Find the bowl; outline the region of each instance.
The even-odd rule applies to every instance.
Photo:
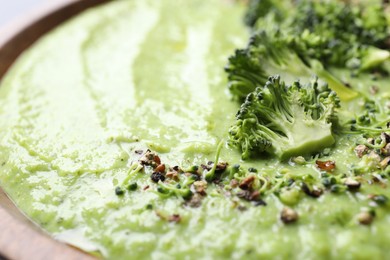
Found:
[[[0,187],[0,259],[43,259],[93,259],[95,258],[75,248],[55,240],[42,230],[25,216],[14,204]],[[0,28],[0,81],[10,67],[22,52],[32,45],[40,37],[68,19],[89,8],[109,1],[107,0],[55,0],[26,15],[4,28]]]

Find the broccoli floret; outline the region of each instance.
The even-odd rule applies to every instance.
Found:
[[[341,1],[310,1],[306,0],[300,2],[298,6],[307,6],[308,10],[312,19],[303,23],[297,21],[304,20],[306,16],[295,15],[294,21],[296,25],[301,25],[301,27],[296,26],[295,29],[302,31],[307,28],[310,28],[310,31],[320,35],[328,37],[330,41],[341,41],[346,42],[352,40],[356,41],[362,44],[379,46],[384,43],[388,38],[387,21],[384,7],[378,3],[363,4],[349,3]],[[298,7],[298,13],[301,12]]]
[[[276,30],[280,30],[289,43],[290,47],[309,65],[308,59],[314,59],[320,61],[325,69],[331,66],[351,68],[357,72],[381,67],[384,61],[389,60],[390,56],[388,49],[388,40],[390,36],[387,23],[385,8],[377,3],[366,4],[346,3],[342,1],[312,1],[306,0],[294,1],[252,0],[249,5],[246,17],[247,24],[254,30],[264,30],[269,33]],[[338,93],[342,99],[341,93]]]
[[[299,38],[299,42],[308,55],[321,61],[326,66],[347,67],[351,69],[357,69],[361,71],[377,67],[390,57],[390,53],[387,50],[381,49],[386,47],[389,36],[384,8],[379,5],[374,3],[369,5],[353,4],[349,4],[339,1],[300,1],[294,13],[292,11],[292,19],[287,19],[285,27],[290,29],[289,33]]]
[[[301,45],[297,44],[297,40],[293,41],[290,37],[286,36],[280,31],[273,32],[259,31],[252,36],[246,49],[236,51],[235,55],[229,58],[229,62],[225,69],[228,74],[229,83],[228,84],[229,89],[234,98],[241,101],[245,99],[246,95],[253,91],[258,87],[264,86],[267,80],[271,70],[283,71],[295,78],[302,76],[309,77],[316,75],[322,80],[328,83],[331,89],[337,92],[340,98],[344,100],[348,100],[358,96],[356,92],[348,88],[339,80],[326,70],[320,62],[307,56],[303,50]]]
[[[264,87],[258,87],[255,91],[248,94],[236,117],[236,124],[231,127],[229,131],[229,144],[242,150],[242,159],[247,159],[261,153],[267,153],[275,155],[283,161],[293,156],[308,154],[319,151],[334,144],[335,140],[332,134],[332,122],[336,117],[335,110],[339,105],[339,99],[335,92],[329,89],[328,85],[319,85],[316,79],[311,84],[303,85],[298,81],[288,86],[281,80],[279,76],[271,76]]]

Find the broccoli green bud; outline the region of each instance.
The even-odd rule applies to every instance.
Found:
[[[115,189],[115,194],[119,196],[120,196],[124,195],[124,190],[120,187],[118,185]]]
[[[340,184],[335,184],[330,187],[330,191],[334,193],[341,193],[345,191],[346,189],[346,187]]]
[[[312,69],[317,76],[326,82],[332,90],[333,90],[339,95],[340,99],[345,100],[350,100],[358,96],[357,92],[349,88],[338,79],[326,70],[320,62],[316,60],[311,60],[310,63]]]
[[[199,169],[199,166],[195,165],[193,165],[185,169],[182,170],[185,172],[197,174]]]
[[[225,69],[228,74],[228,88],[230,92],[233,96],[239,100],[244,99],[248,93],[252,92],[256,87],[260,85],[264,85],[268,78],[267,74],[264,70],[262,66],[259,62],[259,60],[253,59],[247,51],[248,50],[236,50],[235,54],[229,58],[229,62]]]
[[[134,191],[138,188],[138,184],[135,182],[128,185],[128,190],[130,191]]]
[[[335,177],[326,177],[328,178],[324,178],[322,181],[322,184],[327,188],[329,188],[335,184],[337,184],[337,181]]]
[[[238,164],[234,164],[236,165],[229,166],[226,171],[226,175],[229,177],[227,178],[231,180],[237,177],[242,177],[246,175],[248,173]]]
[[[259,171],[255,168],[251,167],[249,169],[248,167],[248,172],[251,172],[256,173]]]
[[[296,82],[289,86],[286,86],[279,76],[272,76],[263,88],[258,88],[247,96],[236,117],[236,124],[231,127],[229,131],[229,145],[239,148],[242,152],[242,158],[247,159],[261,153],[267,153],[272,154],[283,160],[285,160],[293,156],[297,156],[320,151],[325,148],[333,145],[335,141],[332,134],[332,121],[336,119],[335,109],[339,106],[339,99],[334,91],[330,90],[326,85],[320,86],[316,80],[310,84],[304,85]]]

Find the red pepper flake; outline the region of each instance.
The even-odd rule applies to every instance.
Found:
[[[319,169],[327,171],[331,171],[335,169],[336,165],[335,161],[324,161],[316,160],[316,165]]]
[[[147,185],[142,189],[145,190],[149,189],[149,187],[151,186]]]
[[[228,163],[226,162],[218,162],[218,163],[215,170],[216,173],[223,173],[226,169],[228,165]],[[210,171],[212,168],[214,164],[214,162],[210,161],[206,164],[208,165],[202,164],[201,163],[201,168],[204,170]]]
[[[287,207],[283,208],[280,214],[280,218],[284,224],[289,224],[293,223],[297,221],[299,217],[298,213],[294,210],[290,208]]]
[[[181,216],[179,214],[175,214],[168,216],[162,212],[161,212],[157,210],[156,209],[155,213],[160,219],[171,222],[178,223],[181,221]]]
[[[203,196],[206,196],[207,195],[206,191],[207,187],[207,182],[205,181],[195,181],[193,184],[194,188],[196,192]]]
[[[179,181],[179,176],[177,172],[169,171],[166,173],[166,177],[171,179],[175,181]]]
[[[159,164],[155,169],[156,172],[164,173],[165,171],[165,164]]]
[[[374,221],[375,215],[373,213],[369,212],[362,212],[358,214],[357,217],[358,222],[363,225],[369,225]]]
[[[234,179],[233,178],[230,182],[230,186],[233,188],[234,188],[238,187],[239,183],[238,180]]]
[[[236,194],[237,196],[238,197],[245,200],[253,202],[258,202],[262,205],[268,205],[261,199],[261,195],[259,191],[255,191],[244,190],[240,191]]]
[[[216,167],[216,173],[223,173],[226,169],[228,165],[228,163],[226,162],[219,162]]]
[[[241,191],[237,192],[237,193],[236,195],[240,198],[247,200],[249,200],[249,199],[251,192],[247,190],[245,190]]]
[[[204,170],[210,171],[212,169],[212,165],[208,164],[209,165],[201,164],[201,168]]]
[[[162,164],[161,163],[160,157],[157,155],[155,155],[154,158],[154,162],[158,165]]]
[[[238,205],[237,209],[242,212],[247,210],[248,208],[246,206],[242,205]]]
[[[315,186],[310,188],[306,183],[302,183],[302,188],[303,192],[309,196],[314,197],[312,198],[317,198],[321,196],[323,194],[323,190]]]
[[[142,165],[150,166],[154,169],[159,165],[161,164],[161,161],[158,155],[150,150],[148,149],[141,157],[139,160],[139,163]]]
[[[260,192],[258,191],[254,191],[250,194],[249,199],[249,201],[258,201],[260,196]]]
[[[168,217],[168,221],[171,222],[179,223],[181,220],[181,216],[178,214],[174,214]]]
[[[200,194],[196,193],[195,193],[190,200],[185,202],[185,206],[186,205],[192,208],[197,208],[201,206],[202,202],[202,196]]]
[[[250,189],[250,188],[252,184],[255,179],[256,178],[252,175],[247,177],[239,184],[239,188],[243,190],[247,190]]]

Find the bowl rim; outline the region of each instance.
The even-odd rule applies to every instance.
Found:
[[[22,53],[42,36],[65,21],[90,7],[109,2],[111,0],[57,0],[55,1],[49,1],[40,8],[31,11],[0,28],[0,80],[1,80],[9,68],[20,55]]]

